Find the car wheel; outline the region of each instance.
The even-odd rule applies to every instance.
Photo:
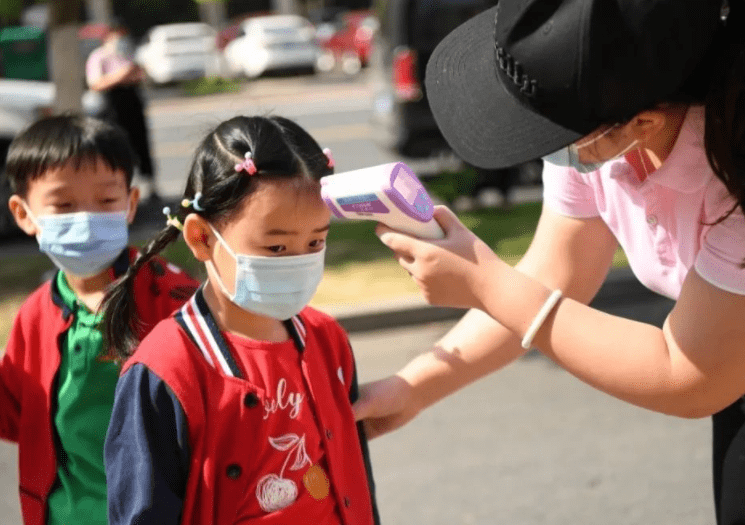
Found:
[[[356,54],[347,52],[342,56],[341,63],[342,70],[349,75],[353,75],[357,74],[361,70],[362,64],[360,59]]]
[[[316,66],[317,70],[321,72],[328,72],[332,71],[335,66],[336,61],[333,52],[326,50],[321,53],[317,59]]]

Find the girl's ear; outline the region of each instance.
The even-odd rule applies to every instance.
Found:
[[[190,213],[184,220],[183,236],[187,245],[196,259],[202,262],[205,262],[211,259],[211,250],[214,235],[207,221],[195,213]]]
[[[15,194],[9,198],[8,205],[16,223],[27,235],[34,236],[38,234],[39,230],[37,226],[30,216],[24,203],[22,198]]]

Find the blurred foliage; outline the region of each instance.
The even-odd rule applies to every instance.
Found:
[[[202,96],[220,93],[230,93],[239,91],[243,85],[242,80],[232,79],[226,79],[221,77],[213,76],[211,77],[196,79],[184,82],[180,85],[181,93],[186,96]]]
[[[474,168],[466,168],[457,172],[445,171],[436,176],[424,178],[422,182],[425,186],[432,197],[436,198],[448,204],[452,204],[456,197],[463,195],[470,195],[476,187],[478,183],[478,174]]]

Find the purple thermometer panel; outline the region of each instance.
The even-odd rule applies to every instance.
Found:
[[[404,163],[398,163],[393,167],[389,186],[384,189],[384,191],[391,201],[402,211],[411,217],[422,222],[427,222],[433,218],[433,204],[425,189],[421,183],[411,170]]]
[[[325,196],[323,198],[327,206],[334,215],[339,218],[344,218],[343,214],[341,214],[334,204],[332,199],[329,198]]]
[[[362,214],[381,213],[390,213],[390,211],[380,199],[373,193],[340,198],[336,201],[343,211]]]

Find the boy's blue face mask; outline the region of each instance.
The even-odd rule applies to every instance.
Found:
[[[128,224],[126,211],[97,213],[91,212],[81,212],[62,214],[52,214],[35,217],[26,205],[27,212],[40,231],[37,235],[40,251],[44,253],[63,271],[81,277],[98,275],[108,268],[126,247],[128,240]]]
[[[312,298],[323,277],[325,249],[315,253],[293,256],[283,256],[273,257],[236,254],[217,231],[212,228],[218,240],[236,261],[234,292],[231,294],[227,289],[212,262],[208,262],[223,293],[235,304],[245,310],[281,320],[289,319],[300,312]]]

